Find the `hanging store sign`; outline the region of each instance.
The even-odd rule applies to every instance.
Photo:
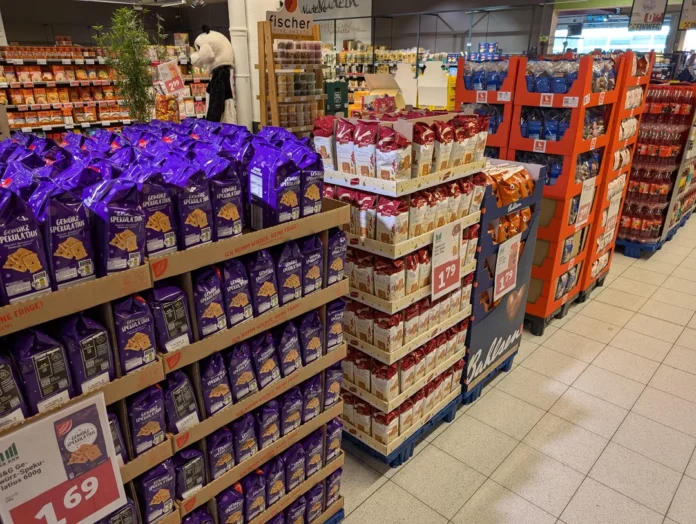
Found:
[[[628,26],[629,31],[661,30],[667,6],[668,0],[634,0]]]
[[[302,35],[307,36],[313,34],[313,29],[312,16],[304,13],[298,8],[297,0],[288,0],[280,10],[276,11],[267,11],[266,21],[270,23],[272,33],[284,35]]]
[[[687,30],[696,28],[696,0],[684,0],[680,16],[679,25],[678,30]]]
[[[323,20],[362,17],[371,17],[372,13],[372,0],[299,0],[291,1],[287,3],[299,3],[299,10],[303,13],[312,15],[315,20]]]

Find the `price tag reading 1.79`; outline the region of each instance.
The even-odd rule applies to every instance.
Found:
[[[521,235],[520,233],[500,245],[496,261],[494,291],[494,301],[498,300],[507,293],[516,287],[517,269],[519,259]]]
[[[431,298],[435,300],[461,286],[461,273],[460,252],[462,233],[461,222],[456,222],[437,229],[433,234],[431,269]]]

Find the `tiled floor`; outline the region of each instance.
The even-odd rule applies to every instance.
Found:
[[[400,468],[391,469],[344,442],[347,453],[342,484],[348,524],[397,523],[524,524],[696,524],[696,250],[696,220],[692,220],[659,252],[638,261],[616,254],[604,288],[597,288],[586,303],[574,305],[566,318],[553,321],[542,338],[526,333],[512,371],[495,380],[474,405],[461,407],[454,423],[441,425],[417,446],[415,456]]]

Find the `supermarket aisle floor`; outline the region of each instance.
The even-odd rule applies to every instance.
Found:
[[[528,524],[696,524],[696,294],[696,219],[692,219],[663,249],[648,259],[636,260],[617,254],[604,287],[596,290],[588,302],[574,306],[567,317],[553,322],[542,338],[526,333],[512,371],[496,379],[473,406],[460,408],[454,424],[444,423],[416,447],[416,455],[399,469],[390,469],[344,441],[347,454],[342,483],[348,524],[397,523]]]

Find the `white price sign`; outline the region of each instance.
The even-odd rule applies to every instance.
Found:
[[[583,225],[587,222],[592,206],[595,190],[595,178],[593,177],[583,182],[582,191],[580,197],[578,211],[575,224],[576,228],[577,228]]]
[[[520,250],[521,234],[517,234],[500,245],[496,262],[494,296],[494,301],[498,300],[507,293],[516,287],[517,270]]]
[[[460,251],[462,240],[462,227],[460,221],[443,226],[435,230],[433,234],[431,269],[431,298],[435,300],[461,286],[461,268]]]
[[[668,0],[633,0],[633,3],[628,28],[629,31],[647,30],[660,30],[662,27],[665,13],[667,8]]]
[[[611,197],[610,204],[608,210],[607,217],[607,221],[605,229],[607,232],[611,231],[615,228],[619,211],[620,209],[622,195],[620,193]]]
[[[173,61],[166,62],[157,66],[160,80],[167,94],[175,94],[185,89],[186,87],[176,60],[171,60]]]
[[[0,464],[0,515],[4,524],[74,524],[98,521],[124,505],[126,501],[125,494],[108,421],[103,394],[99,394],[65,408],[0,438],[1,457]]]

